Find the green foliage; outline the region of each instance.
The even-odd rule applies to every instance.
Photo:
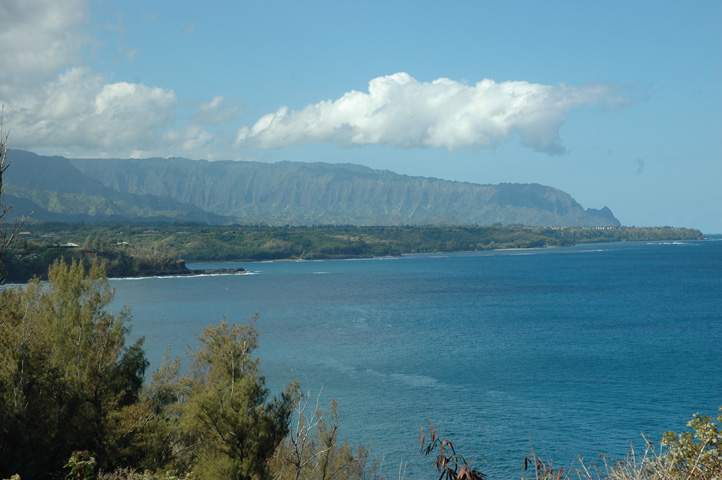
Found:
[[[287,432],[289,419],[297,393],[297,385],[291,385],[277,398],[271,398],[251,352],[257,345],[257,334],[251,325],[221,325],[208,327],[200,337],[200,347],[193,355],[193,367],[187,376],[178,379],[179,359],[167,359],[141,393],[146,362],[141,341],[125,347],[129,318],[127,309],[115,317],[104,310],[114,297],[102,266],[95,261],[88,272],[81,263],[55,263],[49,272],[47,288],[33,280],[23,289],[7,289],[0,294],[0,475],[18,472],[25,478],[45,478],[65,466],[71,470],[69,478],[87,478],[96,458],[99,468],[134,466],[157,469],[174,463],[199,473],[213,473],[212,478],[246,479],[266,477],[268,460]],[[94,452],[92,457],[80,453],[80,448]]]
[[[190,272],[178,255],[173,249],[164,245],[151,245],[147,247],[133,247],[100,232],[94,232],[81,241],[74,242],[79,247],[58,246],[58,237],[54,234],[47,238],[26,238],[14,245],[4,265],[8,280],[14,282],[23,282],[33,277],[47,279],[48,266],[58,261],[67,263],[74,262],[80,263],[89,271],[94,260],[104,264],[108,277],[124,277],[156,275],[186,274]],[[68,237],[76,241],[76,235],[72,235]]]
[[[66,477],[66,480],[92,480],[94,476],[94,472],[96,464],[95,458],[87,451],[75,451],[71,456],[64,468],[71,470]]]
[[[438,227],[434,226],[368,227],[340,226],[296,227],[180,225],[159,224],[154,226],[119,224],[96,225],[64,224],[34,224],[27,227],[31,233],[17,243],[8,258],[8,271],[13,281],[24,281],[33,275],[42,276],[43,270],[57,258],[87,262],[94,257],[106,262],[109,276],[155,275],[188,273],[181,258],[189,262],[212,261],[257,261],[287,259],[357,258],[418,253],[491,250],[506,248],[534,248],[567,246],[582,243],[599,242],[697,240],[704,236],[696,230],[666,227],[658,228],[619,227],[575,228],[527,227],[517,225],[467,226]],[[73,242],[82,246],[76,249],[53,247],[57,242]]]
[[[679,478],[691,478],[703,480],[722,480],[722,407],[720,407],[720,413],[715,421],[704,415],[696,414],[686,425],[692,429],[679,434],[672,432],[666,432],[661,444],[667,449],[661,461],[652,462],[652,470],[668,466],[670,471]]]
[[[121,411],[137,400],[147,363],[142,350],[142,339],[130,346],[124,346],[128,332],[129,312],[125,310],[115,317],[104,310],[114,297],[102,267],[96,261],[87,272],[81,264],[55,263],[49,271],[49,282],[46,288],[36,281],[30,282],[25,289],[7,289],[0,293],[0,410],[0,474],[19,472],[25,478],[41,478],[53,471],[58,471],[73,451],[85,449],[95,452],[102,466],[121,461],[120,448],[126,436],[113,419],[114,412]]]
[[[136,459],[133,466],[137,468],[149,470],[157,470],[174,465],[177,451],[184,449],[179,425],[180,409],[181,387],[179,375],[180,367],[180,361],[179,357],[171,358],[168,349],[165,354],[161,366],[152,374],[150,383],[146,384],[141,393],[141,397],[138,403],[134,405],[134,415],[119,420],[136,426],[134,432],[133,441],[128,444],[127,451],[127,457]],[[134,420],[141,419],[141,423]]]
[[[257,334],[252,325],[228,325],[224,320],[220,325],[206,327],[199,339],[199,349],[192,354],[193,362],[190,374],[183,380],[184,392],[181,427],[188,450],[193,471],[202,478],[225,478],[234,480],[265,479],[268,475],[268,461],[282,440],[287,435],[290,416],[297,396],[298,387],[295,383],[288,386],[280,396],[271,398],[263,376],[259,375],[258,360],[251,358],[251,353],[257,346]]]
[[[117,469],[112,472],[101,473],[97,476],[97,480],[190,480],[190,477],[187,476],[174,471],[160,471],[156,472],[148,470],[141,472],[136,471],[136,469],[126,467]]]
[[[279,397],[272,397],[251,354],[257,345],[257,334],[251,325],[221,325],[207,327],[199,338],[200,346],[192,355],[193,364],[189,373],[179,378],[180,360],[167,357],[146,388],[142,388],[146,363],[141,340],[126,347],[130,316],[128,309],[115,316],[105,310],[114,297],[102,265],[95,260],[87,272],[82,263],[55,263],[49,270],[47,287],[32,279],[26,287],[0,291],[0,477],[18,473],[26,480],[54,477],[64,467],[70,470],[69,479],[90,479],[96,466],[103,471],[132,466],[157,471],[174,466],[197,474],[199,478],[262,479],[268,475],[268,461],[288,431],[290,418],[299,387],[292,383]]]
[[[652,444],[645,439],[646,447],[642,455],[638,456],[633,448],[629,451],[625,460],[613,462],[604,457],[602,466],[585,464],[582,460],[577,468],[571,468],[563,475],[563,468],[554,468],[537,457],[533,450],[524,462],[522,480],[557,480],[574,478],[581,480],[722,480],[722,454],[720,450],[722,443],[722,406],[720,412],[716,422],[706,416],[697,414],[686,425],[692,429],[681,433],[665,432],[659,448],[656,452]]]

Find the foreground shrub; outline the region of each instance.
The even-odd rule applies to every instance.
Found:
[[[251,353],[257,346],[257,333],[252,325],[228,325],[224,320],[220,325],[206,327],[200,337],[198,350],[192,354],[193,363],[190,372],[182,382],[181,430],[196,473],[202,478],[226,478],[230,480],[263,479],[268,478],[268,461],[289,430],[290,417],[297,397],[298,385],[292,382],[279,397],[271,397],[263,376],[259,374],[258,360],[251,357]]]
[[[315,408],[310,412],[310,395],[308,392],[297,400],[295,407],[295,418],[289,433],[276,451],[270,465],[273,480],[377,480],[382,478],[378,472],[379,465],[370,459],[370,449],[362,444],[355,450],[347,440],[340,441],[339,436],[340,419],[336,402],[331,400],[329,409],[325,410],[320,407],[319,402],[320,394],[316,401]]]
[[[114,472],[124,468],[155,472],[174,470],[192,473],[198,478],[238,480],[268,479],[268,461],[289,431],[290,418],[299,388],[294,382],[278,397],[271,396],[252,353],[257,346],[257,334],[252,325],[221,324],[207,327],[199,338],[199,348],[191,354],[192,366],[187,375],[179,376],[180,360],[168,358],[143,389],[146,361],[141,340],[127,347],[130,317],[128,309],[115,316],[105,310],[114,297],[103,266],[95,261],[88,272],[82,264],[56,262],[50,270],[47,286],[33,280],[24,288],[0,290],[0,479],[17,474],[24,480],[67,478],[85,480],[96,477],[98,471]]]
[[[24,289],[5,289],[0,294],[0,476],[19,473],[24,480],[49,477],[61,470],[74,451],[89,450],[98,460],[98,464],[105,467],[122,462],[122,446],[130,438],[113,417],[136,402],[142,385],[146,363],[141,340],[130,346],[124,345],[129,329],[129,312],[125,310],[115,317],[104,310],[114,298],[102,266],[95,262],[88,272],[78,262],[68,265],[58,262],[49,270],[49,283],[45,287],[35,280]]]
[[[439,480],[484,480],[486,475],[472,466],[473,461],[469,462],[461,455],[456,450],[452,442],[447,439],[442,439],[433,423],[429,420],[429,426],[428,443],[426,442],[427,437],[422,426],[419,435],[419,443],[421,443],[421,451],[426,456],[435,456],[435,460],[432,468],[440,473]]]
[[[715,421],[706,416],[697,414],[686,424],[693,430],[684,432],[678,435],[673,432],[666,432],[661,443],[666,449],[662,456],[651,463],[652,470],[659,469],[663,471],[668,471],[677,478],[708,480],[722,480],[722,431],[720,427],[722,423],[722,407],[720,407],[720,413]]]
[[[645,438],[645,448],[643,454],[639,457],[632,446],[624,461],[615,462],[603,457],[603,465],[587,465],[583,462],[576,468],[563,475],[563,470],[552,468],[533,453],[525,459],[522,480],[558,480],[563,479],[596,480],[722,480],[722,406],[716,420],[696,413],[686,425],[692,429],[681,433],[665,432],[658,450]]]

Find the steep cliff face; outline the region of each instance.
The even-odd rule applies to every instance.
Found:
[[[197,161],[179,158],[161,159],[66,159],[59,157],[41,157],[25,152],[16,152],[17,169],[21,170],[27,156],[33,162],[52,164],[48,171],[64,171],[51,176],[63,179],[67,192],[113,199],[130,205],[133,198],[145,198],[145,211],[151,216],[157,207],[148,200],[171,202],[158,207],[169,215],[174,211],[185,211],[185,217],[205,213],[217,223],[228,222],[307,225],[314,224],[392,225],[405,224],[511,224],[573,226],[606,226],[620,224],[608,209],[585,209],[566,193],[555,188],[534,184],[482,185],[403,175],[368,168],[359,165],[291,162],[268,163],[223,161],[219,162]],[[18,171],[18,187],[51,191],[53,178],[30,178]]]
[[[67,159],[62,157],[46,157],[19,150],[12,150],[9,155],[11,166],[4,174],[6,203],[14,206],[14,215],[27,215],[33,211],[33,220],[62,221],[73,222],[119,220],[172,221],[223,222],[229,219],[207,212],[195,206],[177,201],[169,197],[144,194],[131,194],[108,187],[99,181],[86,176]]]

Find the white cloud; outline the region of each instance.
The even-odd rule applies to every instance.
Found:
[[[68,147],[81,146],[86,149],[128,151],[133,148],[142,148],[155,143],[158,127],[172,123],[177,100],[173,91],[125,82],[104,84],[103,77],[87,68],[77,67],[70,69],[42,87],[22,94],[6,104],[6,117],[13,130],[13,144],[19,146]]]
[[[182,151],[186,153],[193,153],[202,152],[208,149],[215,138],[213,134],[204,130],[196,125],[190,125],[181,130],[174,130],[166,132],[163,136],[164,143],[179,146]]]
[[[219,95],[213,98],[211,102],[201,104],[194,116],[194,120],[201,124],[220,124],[235,120],[243,109],[243,103],[239,100],[234,100],[228,99],[221,95]]]
[[[552,86],[519,81],[499,83],[486,79],[472,86],[445,78],[420,83],[405,72],[371,79],[368,93],[351,91],[334,101],[323,101],[296,111],[284,107],[263,116],[253,126],[240,128],[236,141],[239,146],[268,149],[288,147],[292,145],[331,142],[346,146],[355,145],[382,144],[404,148],[423,147],[454,149],[488,147],[506,139],[517,132],[522,144],[539,151],[557,153],[563,151],[559,138],[559,129],[566,122],[566,112],[581,106],[602,104],[618,106],[626,100],[617,96],[611,86],[602,85],[570,86],[566,85]]]
[[[172,90],[138,83],[108,82],[108,77],[83,66],[82,48],[95,40],[86,31],[89,0],[1,0],[0,17],[3,21],[0,38],[0,102],[4,107],[5,125],[11,129],[10,141],[12,148],[28,148],[38,152],[71,154],[81,156],[126,156],[134,152],[168,153],[174,151],[185,151],[195,145],[208,143],[210,134],[199,129],[192,130],[175,144],[169,133],[176,116],[177,98]],[[135,50],[121,49],[131,61],[137,54]]]
[[[83,49],[99,41],[87,33],[90,0],[0,0],[0,66],[0,102],[4,107],[6,125],[11,128],[11,146],[40,152],[82,156],[124,156],[146,152],[156,155],[180,154],[206,158],[228,158],[235,147],[272,149],[294,145],[328,142],[344,145],[384,144],[403,148],[422,147],[455,149],[487,147],[517,135],[523,145],[545,152],[560,152],[559,132],[569,110],[584,105],[602,104],[613,109],[628,101],[607,85],[551,86],[522,82],[496,82],[486,79],[472,86],[445,78],[421,83],[404,72],[370,80],[368,92],[350,91],[338,99],[320,102],[296,111],[283,107],[258,119],[256,123],[237,132],[228,130],[243,109],[243,102],[219,95],[199,106],[192,119],[177,119],[177,97],[171,89],[113,80],[113,73],[101,74],[84,65]],[[121,45],[116,48],[128,62],[139,56],[139,51]]]
[[[0,83],[4,83],[33,80],[38,77],[54,76],[67,65],[75,62],[80,58],[83,44],[89,39],[82,27],[87,22],[86,13],[88,0],[65,0],[61,2],[54,0],[1,0],[0,5],[0,18],[3,24],[0,33]]]

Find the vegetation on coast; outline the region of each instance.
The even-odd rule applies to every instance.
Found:
[[[184,262],[243,261],[262,261],[266,260],[356,258],[422,253],[525,248],[560,247],[584,243],[632,241],[658,241],[697,240],[705,237],[698,230],[667,227],[529,227],[516,225],[470,226],[429,226],[375,227],[337,226],[301,227],[177,225],[165,224],[92,224],[33,223],[24,225],[5,258],[8,282],[23,282],[34,276],[46,278],[47,267],[59,258],[84,262],[87,269],[95,257],[106,262],[107,274],[111,277],[184,274],[189,273]]]

